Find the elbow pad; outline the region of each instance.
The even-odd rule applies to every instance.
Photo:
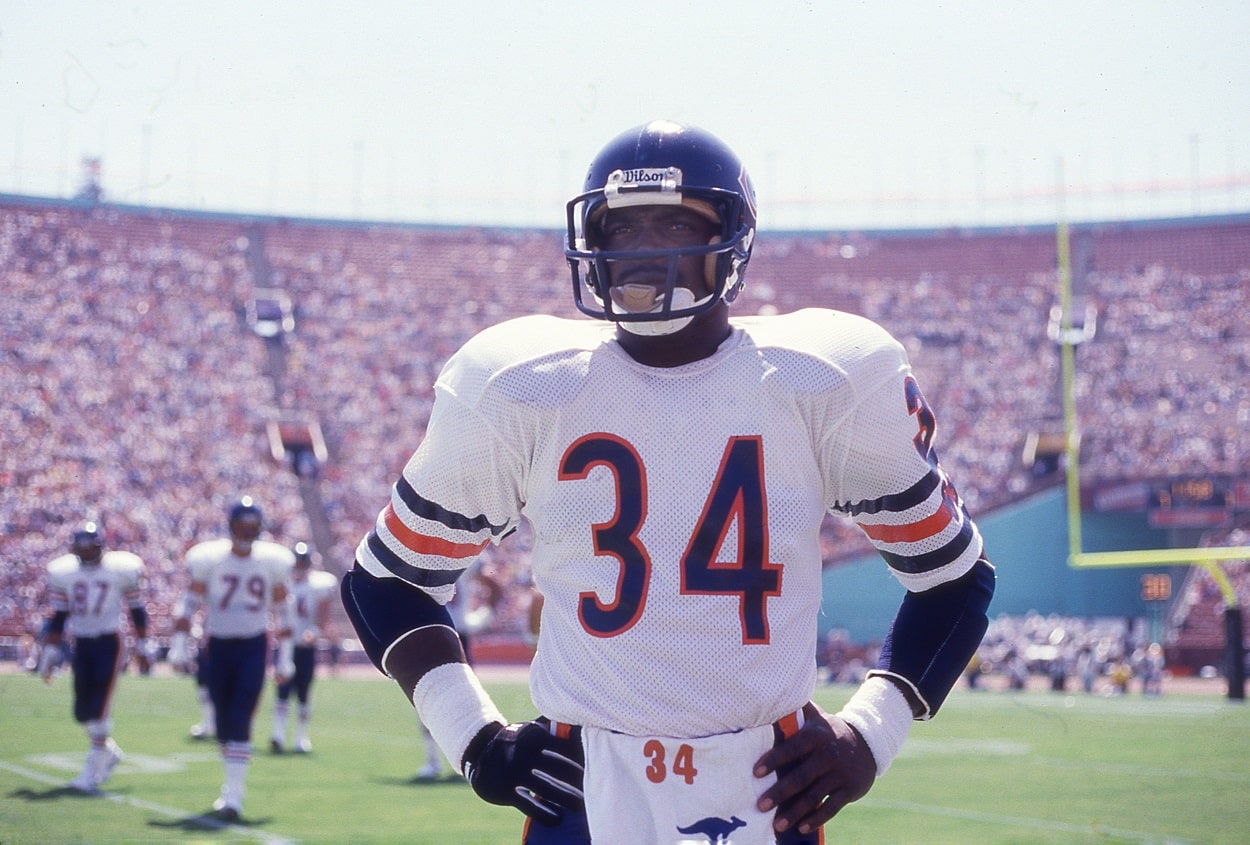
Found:
[[[920,593],[907,593],[883,643],[877,669],[869,674],[884,675],[900,680],[920,702],[916,718],[930,719],[938,710],[979,646],[988,626],[987,610],[994,591],[995,571],[983,557],[964,576]]]
[[[344,607],[366,653],[377,668],[385,674],[389,674],[383,665],[383,657],[392,645],[416,629],[433,625],[440,625],[456,630],[449,612],[423,591],[397,578],[377,578],[357,565],[343,576],[340,589]]]

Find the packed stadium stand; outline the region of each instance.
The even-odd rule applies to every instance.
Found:
[[[0,274],[4,290],[0,420],[0,637],[32,636],[42,623],[44,565],[63,550],[75,524],[90,516],[102,521],[110,545],[138,552],[148,564],[156,635],[167,633],[170,605],[185,585],[180,556],[191,543],[223,534],[228,500],[248,492],[265,507],[269,534],[283,542],[313,538],[329,570],[342,571],[388,495],[389,486],[423,433],[438,370],[449,354],[480,328],[524,312],[575,315],[560,231],[375,224],[184,212],[0,195]],[[939,417],[939,452],[975,516],[1060,483],[1059,461],[1028,453],[1029,437],[1053,431],[1061,415],[1058,348],[1051,337],[1059,287],[1054,226],[908,231],[762,232],[737,313],[784,312],[816,304],[861,313],[881,323],[903,342]],[[1091,486],[1195,476],[1224,478],[1238,490],[1250,490],[1250,215],[1078,225],[1072,228],[1075,300],[1096,315],[1096,333],[1078,349],[1076,391],[1082,424],[1082,478]],[[295,462],[270,440],[276,419],[310,420],[324,438],[324,461]],[[1170,608],[1174,632],[1204,631],[1204,616],[1220,612],[1198,570]],[[255,331],[253,299],[267,289],[283,291],[293,305],[294,330],[271,334]],[[528,541],[523,532],[489,553],[489,565],[507,579],[524,577]],[[1229,502],[1203,542],[1243,536],[1250,517],[1250,494]],[[864,551],[868,545],[843,523],[830,520],[824,537],[827,566]],[[501,631],[521,630],[525,608],[507,600],[495,619]],[[1250,599],[1244,563],[1237,576],[1244,603]]]

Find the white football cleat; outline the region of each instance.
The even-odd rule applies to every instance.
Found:
[[[124,758],[124,754],[114,739],[108,738],[105,748],[107,755],[99,765],[95,773],[94,782],[97,787],[107,781],[111,776],[119,762]]]
[[[67,784],[68,788],[72,789],[84,795],[94,795],[99,794],[99,790],[94,780],[85,771]]]

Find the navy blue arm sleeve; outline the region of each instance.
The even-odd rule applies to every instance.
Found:
[[[918,718],[928,718],[935,714],[965,669],[982,640],[988,625],[987,610],[995,588],[995,570],[985,559],[980,559],[965,575],[958,579],[923,592],[907,593],[883,643],[877,671],[905,679],[920,696]]]
[[[341,597],[347,613],[364,649],[375,666],[386,675],[382,660],[388,648],[399,639],[416,629],[432,625],[446,626],[454,631],[455,627],[449,612],[421,590],[397,578],[376,578],[357,564],[344,575],[341,584]]]

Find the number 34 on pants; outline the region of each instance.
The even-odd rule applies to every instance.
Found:
[[[682,743],[675,746],[670,753],[669,747],[659,740],[652,738],[643,745],[643,755],[649,763],[645,768],[644,774],[650,782],[657,784],[662,783],[671,776],[682,778],[686,784],[693,785],[698,772],[695,762],[695,750],[690,744]]]

